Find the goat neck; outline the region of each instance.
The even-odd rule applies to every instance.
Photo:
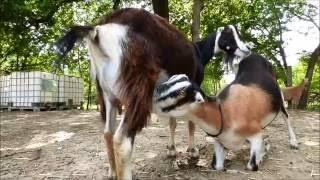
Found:
[[[214,53],[214,49],[216,37],[216,33],[214,32],[210,34],[206,38],[198,42],[194,43],[194,47],[197,53],[198,58],[200,59],[203,66],[205,66],[210,60],[213,57]]]
[[[200,104],[193,110],[192,115],[193,116],[195,117],[194,123],[198,124],[205,132],[211,135],[215,135],[218,134],[222,126],[222,119],[221,119],[223,111],[220,112],[219,107],[219,102],[217,101],[207,101]]]

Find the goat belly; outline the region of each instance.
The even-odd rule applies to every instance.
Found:
[[[224,147],[230,150],[240,150],[242,146],[245,142],[246,138],[236,133],[235,132],[235,131],[228,129],[230,130],[225,130],[217,139]]]
[[[263,128],[267,126],[275,119],[278,114],[279,113],[271,113],[263,119],[261,126]]]

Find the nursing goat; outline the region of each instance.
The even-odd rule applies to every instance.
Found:
[[[283,114],[289,131],[289,137],[291,148],[298,148],[297,140],[289,121],[287,112],[284,107],[284,103],[280,88],[275,80],[272,71],[272,66],[266,59],[259,55],[253,53],[245,58],[239,64],[239,68],[235,80],[221,91],[216,98],[209,98],[204,95],[199,87],[187,80],[188,78],[184,75],[178,75],[174,76],[164,83],[159,85],[155,102],[155,109],[159,114],[168,115],[174,117],[185,117],[191,120],[202,128],[207,134],[217,138],[214,144],[216,160],[214,167],[218,170],[224,169],[225,149],[237,150],[241,148],[247,139],[251,144],[250,155],[250,159],[246,167],[251,170],[258,170],[258,167],[263,157],[265,149],[265,145],[263,139],[263,129],[280,114]]]
[[[101,115],[105,123],[104,137],[110,166],[109,171],[109,177],[122,180],[132,179],[131,157],[135,136],[146,125],[152,111],[152,105],[154,92],[156,85],[168,79],[168,77],[174,74],[186,74],[190,80],[200,83],[203,78],[203,72],[199,71],[198,66],[200,62],[197,58],[197,54],[192,43],[187,40],[183,34],[161,17],[140,9],[127,8],[116,11],[107,16],[96,25],[92,26],[75,26],[63,37],[57,42],[56,47],[57,51],[63,56],[73,48],[76,42],[86,38],[91,59],[91,72],[94,78],[96,78],[99,97],[101,97]],[[234,30],[229,27],[224,27],[218,34],[214,41],[214,48],[209,50],[215,54],[222,51],[232,54],[246,54],[249,50],[242,44]],[[124,105],[126,111],[124,117],[121,121],[116,130],[116,112],[119,104]]]

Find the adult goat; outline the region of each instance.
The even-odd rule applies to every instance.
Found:
[[[263,130],[270,122],[276,118],[279,113],[284,115],[289,133],[289,141],[292,148],[297,148],[298,144],[287,113],[284,107],[284,103],[280,88],[274,78],[271,63],[261,56],[253,53],[240,61],[238,71],[235,80],[221,91],[217,97],[212,99],[206,98],[210,101],[204,101],[205,97],[198,86],[191,83],[185,75],[178,75],[174,76],[157,88],[157,97],[155,101],[155,108],[158,113],[167,114],[173,117],[186,117],[191,119],[194,123],[198,125],[209,135],[216,137],[215,146],[216,163],[212,165],[219,170],[224,168],[225,149],[238,150],[247,139],[251,143],[250,158],[246,168],[257,171],[264,154]]]

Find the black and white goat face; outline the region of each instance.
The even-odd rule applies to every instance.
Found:
[[[156,90],[156,98],[154,104],[155,111],[160,114],[166,116],[176,117],[180,117],[187,116],[189,112],[196,107],[196,105],[204,101],[200,88],[191,82],[185,74],[173,75],[169,80],[168,80],[158,86]]]
[[[229,25],[224,27],[218,28],[216,42],[216,46],[214,47],[218,47],[214,50],[217,52],[221,51],[225,52],[226,56],[225,61],[226,59],[226,63],[230,63],[228,64],[232,65],[233,60],[235,57],[239,57],[241,59],[249,55],[250,51],[244,42],[240,39],[240,35],[235,26],[231,25]]]

